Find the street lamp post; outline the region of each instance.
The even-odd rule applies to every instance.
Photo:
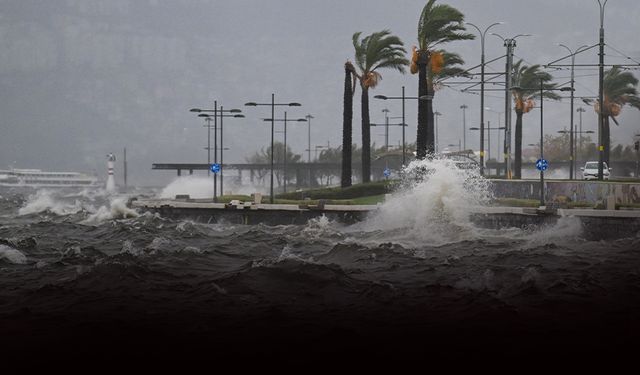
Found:
[[[213,112],[215,116],[216,113],[217,115],[217,100],[214,100],[214,108],[213,110],[207,109],[204,110],[199,108],[194,108],[190,109],[190,112],[200,113],[205,112]],[[207,150],[207,165],[210,165],[211,163],[210,151],[211,147],[210,142],[210,126],[208,126],[207,125],[208,132],[207,141],[208,139]],[[206,174],[210,175],[210,170],[208,169]],[[214,117],[214,121],[218,120]],[[209,119],[208,124],[210,125],[210,121]]]
[[[543,95],[544,83],[544,79],[541,75],[540,80],[540,160],[543,160],[543,123],[544,119],[543,112]],[[540,207],[545,206],[544,187],[544,172],[543,168],[540,168]]]
[[[307,122],[307,119],[303,118],[293,119],[287,119],[287,113],[285,110],[283,119],[263,119],[263,121],[273,122],[274,121],[280,122],[284,122],[284,140],[283,163],[283,176],[284,182],[283,189],[284,187],[284,193],[288,192],[287,191],[287,168],[286,170],[287,162],[287,122]]]
[[[579,132],[582,133],[582,114],[586,112],[586,110],[582,107],[580,107],[575,111],[579,113]],[[577,149],[575,153],[575,157],[576,161],[579,154],[577,150],[579,150],[581,154],[583,143],[582,136],[580,136]]]
[[[434,111],[435,123],[435,151],[436,153],[440,150],[439,149],[438,142],[439,144],[438,135],[438,118],[443,114],[437,111],[435,113]]]
[[[311,119],[315,118],[311,114],[307,114],[305,117],[306,120],[308,125],[308,163],[311,163],[311,144],[310,127]]]
[[[406,125],[405,116],[405,100],[410,99],[417,100],[419,97],[405,97],[405,86],[402,86],[402,96],[398,97],[391,97],[383,95],[375,95],[374,98],[379,99],[385,100],[392,99],[398,99],[402,100],[402,124],[404,124],[402,128],[402,166],[406,165],[406,152],[405,129]]]
[[[214,119],[219,116],[220,120],[220,169],[220,196],[224,195],[223,184],[224,159],[223,158],[224,154],[223,131],[223,118],[244,118],[244,114],[240,114],[241,110],[238,109],[224,110],[222,105],[218,111],[218,116],[214,115]],[[217,163],[217,156],[218,152],[217,141],[217,122],[214,121],[214,163]],[[216,187],[217,173],[214,176],[214,202],[217,202],[217,185]],[[210,127],[210,115],[201,113],[197,117],[203,117],[209,120],[208,127]],[[207,146],[208,150],[210,151],[210,146]],[[230,114],[225,114],[226,112]]]
[[[494,26],[499,25],[504,23],[502,22],[497,22],[490,25],[483,31],[477,26],[475,24],[467,22],[467,24],[477,29],[481,37],[481,90],[480,99],[481,101],[480,106],[481,110],[480,117],[480,171],[481,175],[484,175],[484,101],[485,67],[485,37],[488,30]]]
[[[245,103],[245,106],[271,106],[271,149],[270,162],[271,166],[270,181],[270,203],[273,204],[274,202],[274,168],[274,137],[275,115],[275,106],[301,106],[301,104],[296,102],[286,103],[275,103],[275,94],[272,93],[271,98],[271,103],[261,103],[251,102]]]
[[[491,127],[490,121],[487,122],[487,127],[484,128],[487,132],[488,143],[487,147],[488,151],[488,156],[487,160],[491,160],[491,143],[490,138],[491,130],[503,130],[506,128],[504,127],[499,127],[501,126],[495,127]],[[476,131],[481,129],[477,127],[472,127],[468,129],[471,130]],[[500,141],[498,138],[498,148],[499,146]],[[501,132],[498,132],[498,137],[500,133]]]
[[[311,188],[311,142],[310,127],[311,119],[315,118],[311,114],[307,114],[305,117],[307,121],[308,129],[308,176],[309,188]]]
[[[570,180],[574,179],[575,168],[574,147],[574,134],[573,136],[574,128],[574,90],[571,91],[570,106],[570,146],[569,144],[570,152],[570,163],[569,178]],[[571,56],[571,88],[574,89],[575,87],[575,77],[574,73],[575,63],[575,56],[584,48],[588,48],[588,46],[586,45],[581,46],[574,51],[573,52],[570,48],[563,44],[558,45],[568,50]]]
[[[603,89],[604,83],[604,15],[605,7],[608,1],[609,0],[598,0],[600,11],[599,49],[599,98],[600,112],[598,115],[598,149],[599,153],[598,168],[598,180],[603,181],[603,165],[604,151],[603,138],[604,116],[604,93]]]
[[[484,109],[490,112],[495,113],[498,115],[498,127],[501,129],[506,131],[506,123],[504,127],[501,127],[501,117],[504,113],[504,112],[492,110],[491,107],[487,107]],[[505,141],[503,147],[503,155],[507,153],[507,147],[506,143],[507,141],[507,137],[505,133]],[[498,149],[498,153],[496,154],[500,155],[500,132],[498,132],[498,143],[497,141]],[[505,170],[505,175],[507,174]],[[490,131],[488,134],[489,134],[490,137]],[[498,158],[496,158],[497,162]],[[506,165],[505,163],[505,167],[506,169]]]
[[[386,108],[385,107],[382,111],[385,115],[385,151],[388,152],[389,146],[389,118],[388,114],[390,111]]]
[[[238,109],[224,110],[221,105],[219,110],[215,99],[213,109],[208,109],[194,108],[190,109],[190,112],[198,113],[198,117],[203,117],[208,118],[211,116],[206,113],[213,113],[214,121],[214,161],[217,165],[217,121],[218,113],[221,117],[225,113],[234,113],[236,114],[242,111]],[[211,150],[210,129],[210,121],[209,119],[207,127],[208,131],[207,142],[207,165],[211,166],[211,159],[210,154]],[[213,184],[214,188],[213,201],[217,203],[217,175],[218,174],[214,173]],[[210,174],[210,170],[208,168],[208,175]],[[245,117],[243,116],[232,116],[235,117]]]
[[[459,107],[462,109],[463,115],[463,145],[465,151],[466,149],[466,109],[469,107],[465,104],[464,104]]]
[[[564,134],[569,134],[570,136],[577,137],[578,137],[579,134],[580,140],[580,144],[582,141],[582,134],[594,134],[595,132],[591,130],[586,131],[582,131],[581,127],[580,130],[573,130],[573,132],[565,130],[561,130],[557,133]],[[574,150],[575,152],[573,162],[577,162],[577,151],[575,151],[579,148],[577,146]],[[577,169],[573,172],[577,173]],[[574,145],[576,145],[576,143],[574,140]]]
[[[538,76],[540,83],[539,87],[540,93],[540,110],[541,114],[540,121],[540,160],[544,160],[543,146],[544,138],[543,140],[544,133],[543,126],[544,118],[543,111],[544,91],[574,91],[574,88],[570,87],[559,87],[561,88],[550,87],[544,88],[544,80],[546,76],[540,73]],[[545,206],[544,187],[544,173],[543,168],[539,168],[540,172],[540,206]],[[513,90],[522,90],[524,89],[529,90],[538,89],[533,87],[529,88],[523,88],[518,86],[514,86],[510,88]]]

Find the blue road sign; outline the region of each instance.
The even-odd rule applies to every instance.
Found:
[[[220,172],[221,169],[220,164],[216,163],[212,164],[211,164],[210,168],[211,172],[216,173],[216,174]]]
[[[536,162],[536,168],[540,171],[544,171],[548,169],[548,161],[545,159],[538,159]]]
[[[388,178],[391,174],[390,170],[388,169],[390,168],[385,168],[383,172],[383,175]]]

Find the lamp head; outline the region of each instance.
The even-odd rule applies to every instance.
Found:
[[[387,96],[383,95],[375,95],[374,98],[378,99],[387,100],[388,98]]]
[[[248,102],[243,105],[247,106],[257,106],[257,103],[255,102]]]
[[[243,112],[239,109],[232,109],[228,111],[231,113],[238,113]]]
[[[288,106],[297,107],[301,106],[301,104],[296,102],[291,102],[293,103],[289,103]]]
[[[198,108],[193,108],[188,111],[192,112],[196,112],[197,113],[202,112],[202,110]]]

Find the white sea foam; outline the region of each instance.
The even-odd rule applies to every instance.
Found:
[[[23,253],[18,250],[12,248],[5,245],[0,244],[0,260],[4,260],[10,263],[15,264],[27,264],[27,257]]]
[[[83,206],[81,201],[76,199],[72,204],[55,198],[52,190],[42,189],[30,195],[24,205],[24,206],[19,209],[19,215],[25,215],[47,211],[47,210],[58,215],[68,215],[77,213],[83,210]]]
[[[117,219],[134,218],[140,216],[137,211],[126,206],[126,197],[116,197],[110,199],[109,206],[110,207],[104,206],[99,207],[97,211],[90,215],[83,223],[88,224],[97,224],[107,220]]]
[[[473,207],[485,204],[491,200],[490,182],[482,177],[477,169],[460,169],[449,159],[413,161],[404,171],[405,179],[403,184],[404,188],[390,196],[381,206],[375,214],[363,224],[362,228],[367,231],[383,231],[380,235],[387,239],[391,236],[394,240],[434,244],[435,245],[471,238],[474,234],[474,229],[469,219],[469,215]]]

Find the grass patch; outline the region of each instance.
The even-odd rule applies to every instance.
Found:
[[[219,196],[217,199],[219,203],[228,203],[233,200],[237,200],[245,202],[249,201],[253,201],[252,200],[251,196],[247,195],[226,195],[224,196]]]
[[[379,194],[381,195],[370,196],[366,197],[356,198],[351,201],[355,202],[352,204],[361,205],[376,205],[377,203],[381,203],[385,201],[385,194]]]

